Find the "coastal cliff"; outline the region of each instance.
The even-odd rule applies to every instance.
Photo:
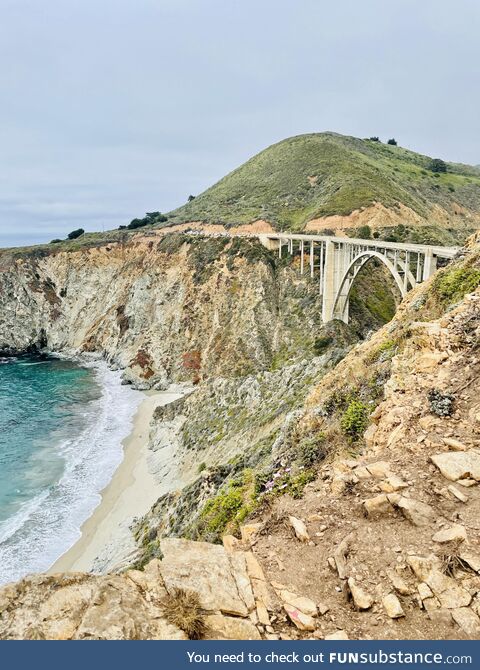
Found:
[[[168,610],[179,587],[196,595],[205,637],[327,638],[476,638],[480,630],[480,539],[476,520],[479,514],[480,448],[478,350],[480,315],[480,241],[474,237],[454,261],[408,295],[391,321],[362,343],[345,324],[320,325],[314,284],[299,278],[294,266],[279,262],[248,241],[221,240],[211,262],[193,265],[192,244],[174,236],[170,239],[137,237],[128,249],[96,249],[69,257],[15,259],[1,274],[4,315],[0,331],[2,348],[39,346],[101,353],[114,365],[125,366],[126,376],[141,387],[188,380],[191,393],[155,412],[150,429],[150,450],[160,449],[167,441],[174,445],[176,464],[185,474],[185,487],[162,496],[132,528],[139,547],[118,576],[58,575],[28,579],[0,590],[1,637],[129,639],[187,635],[185,625],[173,625]],[[183,328],[153,312],[155,300],[183,296],[174,303],[182,316],[192,308],[195,323]],[[83,607],[93,593],[117,612],[121,625],[109,627],[102,623],[101,606]],[[235,609],[221,594],[232,593],[232,578],[245,589]],[[226,331],[218,324],[226,301],[236,326]],[[152,375],[134,361],[140,349],[148,353]],[[210,567],[217,576],[218,600],[207,600],[211,589]],[[29,328],[9,333],[16,313]],[[119,305],[125,305],[126,331],[117,323]],[[221,338],[222,348],[214,348],[208,327]],[[246,245],[242,254],[229,252],[232,244]],[[43,599],[50,605],[44,611],[30,605]],[[187,356],[199,348],[201,365]],[[172,256],[158,246],[171,244],[176,247]],[[94,280],[90,253],[100,272]],[[148,276],[148,297],[140,291]]]

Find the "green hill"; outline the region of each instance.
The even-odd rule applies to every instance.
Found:
[[[459,229],[451,233],[453,237],[464,236],[480,226],[480,168],[446,162],[446,172],[435,172],[430,169],[432,159],[400,147],[331,133],[318,133],[298,136],[284,140],[262,151],[190,202],[170,213],[167,224],[197,221],[208,223],[220,223],[228,227],[264,219],[280,230],[302,230],[308,221],[332,215],[347,215],[378,202],[395,211],[402,204],[412,212],[412,218],[427,226],[441,225],[445,228]]]

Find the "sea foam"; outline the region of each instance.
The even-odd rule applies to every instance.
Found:
[[[0,584],[20,579],[27,574],[45,571],[81,537],[81,527],[101,501],[100,493],[110,481],[123,456],[122,442],[132,429],[133,418],[142,398],[141,393],[121,384],[121,373],[109,370],[104,362],[84,364],[94,368],[95,376],[101,390],[100,397],[85,404],[80,404],[74,410],[82,413],[82,431],[48,447],[63,461],[63,471],[56,482],[22,504],[15,514],[0,523]],[[39,470],[48,466],[48,451],[43,455],[39,453],[37,466]]]

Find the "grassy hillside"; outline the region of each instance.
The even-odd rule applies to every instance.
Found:
[[[428,222],[435,204],[452,213],[459,207],[480,214],[480,168],[471,166],[447,163],[447,173],[434,173],[429,168],[430,158],[396,146],[329,133],[321,133],[293,137],[265,149],[190,202],[169,214],[168,224],[193,221],[220,223],[230,226],[265,219],[281,230],[301,230],[309,220],[330,215],[345,215],[378,201],[390,209],[404,204]]]

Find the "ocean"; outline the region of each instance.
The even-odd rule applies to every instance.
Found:
[[[130,432],[134,415],[142,397],[140,393],[121,383],[119,372],[112,372],[104,362],[84,363],[46,356],[26,356],[16,358],[0,359],[0,584],[19,579],[27,574],[45,571],[81,537],[80,528],[101,500],[100,492],[108,483],[123,457],[122,441]]]

